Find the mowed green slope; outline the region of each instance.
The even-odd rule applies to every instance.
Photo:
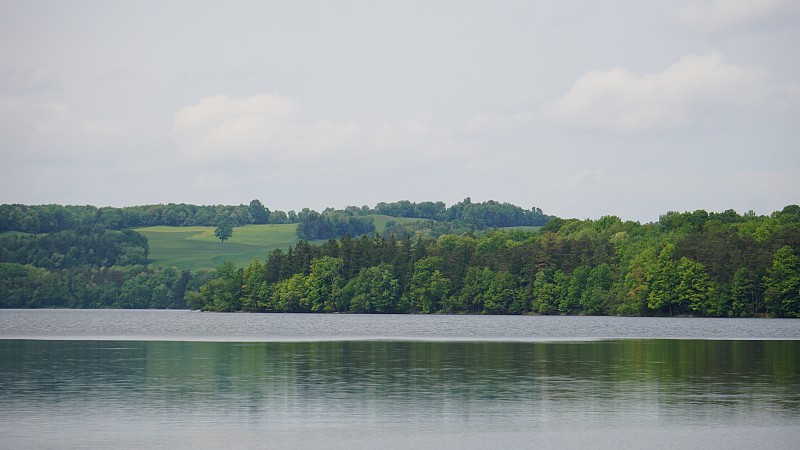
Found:
[[[159,226],[135,229],[148,238],[150,253],[149,257],[153,265],[175,266],[181,269],[215,268],[228,259],[238,266],[246,266],[254,259],[264,261],[269,253],[278,248],[285,250],[297,243],[296,224],[270,224],[268,225],[251,225],[234,228],[233,237],[223,243],[214,236],[214,227],[195,226],[191,227],[181,227]],[[396,218],[376,214],[373,218],[378,233],[382,233],[388,221],[394,220],[398,223],[416,222],[420,219]],[[321,243],[325,241],[312,241],[312,243]]]
[[[239,266],[247,265],[254,259],[264,260],[271,251],[277,248],[286,249],[297,242],[296,224],[281,224],[279,225],[251,225],[234,228],[233,236],[223,243],[214,236],[214,227],[175,227],[161,226],[141,228],[136,230],[148,238],[150,252],[150,259],[154,265],[175,266],[184,269],[213,268],[228,260]]]

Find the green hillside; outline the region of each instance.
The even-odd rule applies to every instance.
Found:
[[[295,232],[297,224],[271,224],[267,225],[250,225],[234,228],[233,236],[223,244],[214,235],[214,227],[199,226],[185,227],[156,226],[135,229],[148,238],[150,252],[150,260],[156,265],[177,267],[183,269],[213,268],[228,260],[233,262],[238,266],[245,266],[255,259],[264,260],[271,251],[278,248],[285,250],[299,242]],[[418,221],[419,219],[400,218],[378,215],[373,215],[377,233],[382,233],[388,221],[393,220],[397,223],[406,223]]]
[[[254,259],[264,260],[268,253],[277,248],[286,249],[297,242],[294,224],[252,225],[235,228],[232,238],[222,244],[214,235],[214,227],[175,227],[161,226],[141,228],[136,230],[148,238],[150,252],[150,258],[153,264],[178,267],[184,269],[213,268],[227,260],[233,261],[236,265],[246,265]]]

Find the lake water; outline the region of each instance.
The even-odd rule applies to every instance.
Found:
[[[604,318],[588,317],[288,315],[257,314],[206,314],[183,311],[0,310],[0,448],[671,448],[796,448],[800,438],[800,320]]]

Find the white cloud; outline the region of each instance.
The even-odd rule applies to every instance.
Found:
[[[0,96],[0,133],[2,133],[4,145],[0,148],[0,152],[17,151],[30,145],[36,145],[53,140],[66,129],[68,114],[67,107],[63,103],[47,101],[43,102],[30,100],[21,98],[5,97]]]
[[[606,179],[606,172],[599,169],[585,169],[572,173],[568,175],[564,173],[567,177],[556,180],[547,190],[550,194],[557,193],[568,193],[592,191],[592,187],[603,183]]]
[[[128,126],[123,122],[117,120],[103,119],[104,120],[85,121],[78,126],[78,131],[82,132],[87,138],[92,139],[113,140],[128,136]]]
[[[800,2],[793,0],[695,0],[690,1],[673,11],[672,18],[679,24],[707,33],[715,33],[735,29],[753,26],[762,26],[787,21],[800,14]]]
[[[719,53],[707,55],[687,55],[662,72],[640,75],[622,68],[590,71],[575,81],[568,93],[545,107],[545,114],[554,121],[590,130],[598,130],[622,133],[635,133],[676,128],[687,124],[706,121],[717,122],[761,114],[765,109],[778,104],[787,104],[787,98],[779,93],[796,91],[795,84],[770,86],[765,83],[765,69],[758,67],[741,66],[725,62]],[[789,99],[788,104],[797,105]]]
[[[245,98],[232,98],[224,94],[201,99],[196,105],[181,108],[175,115],[174,126],[179,129],[186,129],[202,127],[237,125],[228,123],[255,118],[261,118],[272,121],[285,121],[298,117],[301,108],[298,103],[287,97],[263,94]]]
[[[496,112],[484,112],[472,116],[463,127],[463,130],[467,133],[474,134],[501,130],[509,125],[509,119],[505,116]]]
[[[564,186],[570,188],[576,188],[588,184],[594,183],[601,180],[605,174],[602,170],[583,170],[569,176],[565,181]]]
[[[250,163],[288,162],[303,163],[339,161],[344,162],[363,161],[373,158],[421,159],[429,160],[452,150],[451,140],[447,129],[435,126],[431,113],[421,113],[391,121],[337,121],[329,119],[313,120],[305,116],[299,103],[292,98],[262,94],[243,98],[233,98],[226,95],[219,95],[202,99],[197,104],[181,108],[174,116],[172,133],[183,155],[198,163],[227,160],[231,158]]]
[[[275,95],[262,94],[243,98],[233,98],[226,95],[218,95],[201,99],[197,104],[181,108],[174,116],[173,133],[182,151],[198,163],[226,159],[233,157],[250,162],[269,160],[307,160],[321,157],[344,145],[354,136],[360,133],[358,125],[353,123],[337,123],[327,120],[312,122],[302,117],[300,104],[291,98]]]

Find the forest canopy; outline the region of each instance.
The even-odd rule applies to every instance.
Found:
[[[539,231],[502,230],[442,236],[438,238],[382,236],[352,238],[348,236],[316,246],[304,241],[287,251],[275,250],[263,261],[255,261],[241,269],[229,264],[218,267],[212,280],[195,293],[186,294],[192,308],[221,311],[416,313],[557,314],[662,316],[685,315],[720,317],[800,317],[800,207],[792,205],[767,217],[726,211],[718,214],[701,211],[664,214],[658,223],[644,225],[609,216],[597,220],[553,219]]]
[[[544,215],[538,208],[525,209],[492,201],[474,204],[468,199],[449,207],[440,202],[379,203],[375,208],[349,207],[343,210],[273,212],[256,199],[247,205],[229,206],[160,205],[119,208],[47,205],[0,205],[0,307],[57,307],[190,308],[217,311],[397,313],[546,314],[745,317],[800,317],[800,207],[792,204],[768,216],[734,212],[667,212],[655,223],[642,224],[608,216],[595,220],[562,219]],[[214,227],[222,220],[237,226],[245,224],[296,223],[301,242],[286,249],[277,249],[243,268],[227,262],[212,270],[185,271],[148,264],[148,239],[129,228],[152,225],[204,223]],[[416,223],[387,223],[384,233],[376,235],[372,217],[376,214],[400,218],[420,218]]]
[[[374,233],[375,229],[369,216],[378,214],[401,218],[431,219],[442,224],[445,230],[481,230],[486,228],[545,225],[551,218],[535,207],[526,210],[517,206],[490,200],[482,203],[472,203],[470,197],[449,207],[442,202],[423,202],[418,204],[407,201],[391,203],[378,203],[375,208],[350,206],[341,211],[329,207],[321,213],[305,208],[298,212],[272,211],[256,198],[246,205],[242,204],[237,206],[219,205],[160,204],[117,208],[113,207],[0,204],[0,232],[15,231],[29,233],[48,233],[85,227],[97,226],[114,230],[155,226],[215,226],[225,223],[235,227],[251,224],[279,224],[296,223],[298,238],[310,240],[337,238],[346,235],[357,236]]]

